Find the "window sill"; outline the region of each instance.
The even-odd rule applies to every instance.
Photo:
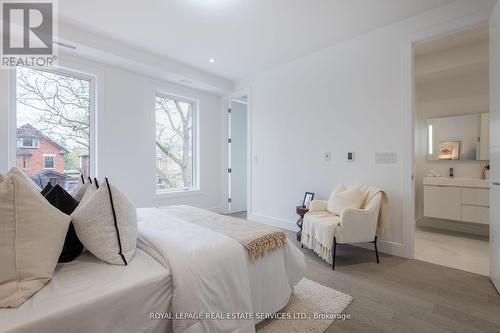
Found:
[[[176,190],[163,192],[159,192],[155,193],[155,200],[158,200],[172,198],[181,197],[196,196],[204,194],[198,189],[190,189],[188,190]]]

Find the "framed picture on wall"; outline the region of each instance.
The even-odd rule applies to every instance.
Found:
[[[439,143],[439,160],[458,160],[459,158],[460,141],[445,141]]]
[[[308,208],[310,203],[314,198],[314,193],[310,192],[305,192],[305,195],[303,201],[302,206]]]

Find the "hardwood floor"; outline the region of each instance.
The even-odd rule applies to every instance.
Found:
[[[353,296],[354,300],[345,312],[351,313],[351,320],[335,321],[326,332],[471,332],[500,332],[500,297],[487,277],[416,260],[412,260],[381,254],[380,265],[376,264],[374,251],[343,245],[337,248],[337,262],[335,271],[310,250],[302,249],[305,254],[307,267],[306,277],[317,282]],[[286,231],[290,239],[300,248],[300,244],[295,241],[295,233]]]

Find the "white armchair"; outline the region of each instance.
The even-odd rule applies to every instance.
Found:
[[[330,213],[327,209],[327,200],[315,200],[310,203],[309,212],[305,214],[303,222],[301,244],[313,250],[326,261],[332,264],[332,269],[335,269],[336,244],[357,243],[369,242],[374,244],[377,263],[379,263],[379,259],[377,245],[377,226],[379,219],[379,215],[383,192],[379,189],[373,187],[365,188],[366,197],[361,209],[356,209],[348,208],[343,211],[340,216]]]

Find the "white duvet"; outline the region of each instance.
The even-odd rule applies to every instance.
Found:
[[[305,265],[303,253],[290,243],[283,248],[266,255],[254,263],[250,262],[247,251],[240,243],[229,237],[190,223],[179,220],[156,208],[138,208],[138,227],[139,233],[138,246],[161,263],[169,267],[173,280],[172,312],[174,317],[173,326],[174,333],[214,332],[255,332],[255,326],[262,314],[275,312],[283,308],[288,302],[294,286],[301,280],[305,272]],[[253,316],[254,319],[217,319],[242,314]],[[206,319],[206,315],[215,316],[215,319]]]

